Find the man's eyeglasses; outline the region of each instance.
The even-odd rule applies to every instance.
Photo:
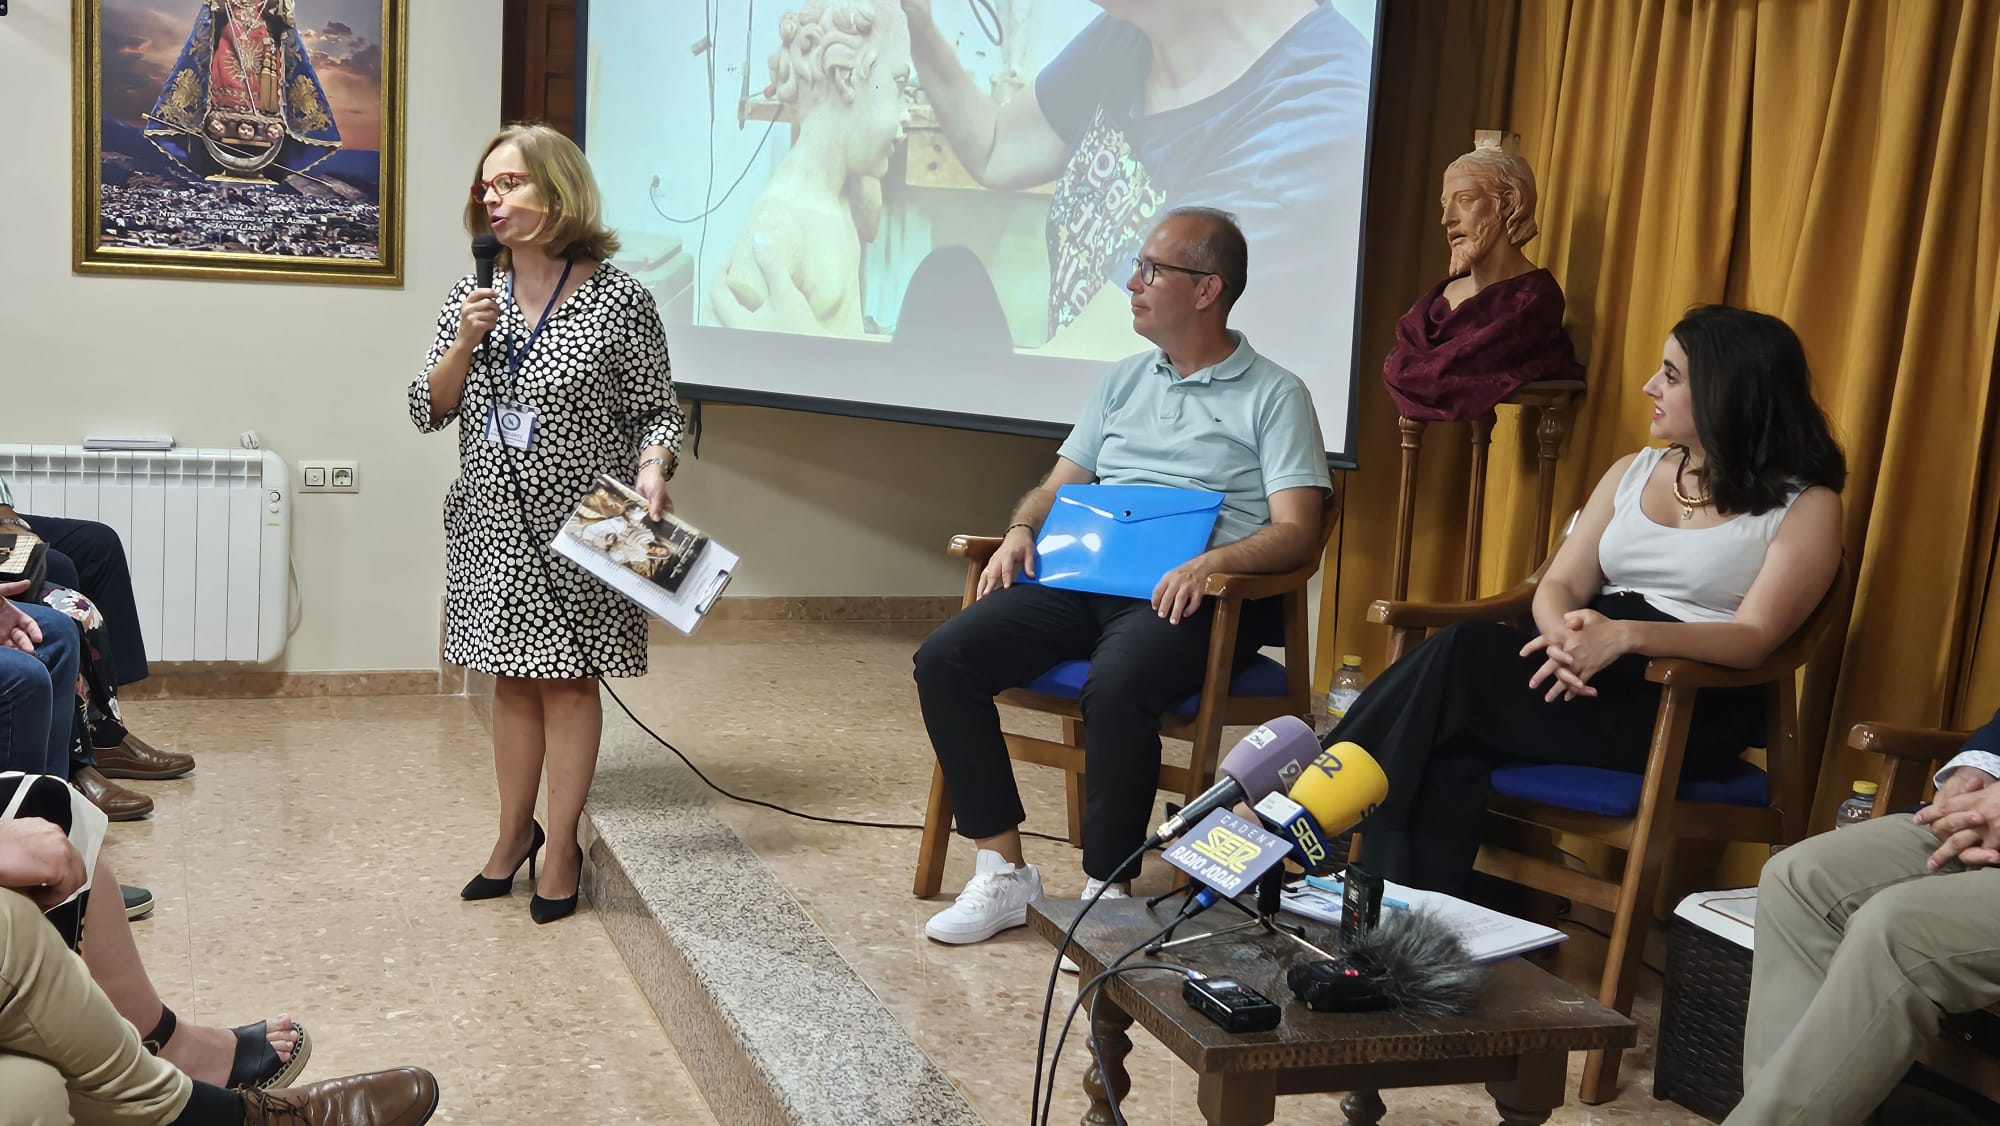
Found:
[[[1210,271],[1198,270],[1181,266],[1158,262],[1142,257],[1134,257],[1132,261],[1133,269],[1139,276],[1143,284],[1150,286],[1155,283],[1159,270],[1171,270],[1197,277],[1210,276],[1219,276]]]
[[[531,177],[525,172],[504,172],[489,180],[475,181],[471,188],[471,195],[475,202],[483,202],[489,189],[498,197],[505,197],[521,187],[531,182]]]

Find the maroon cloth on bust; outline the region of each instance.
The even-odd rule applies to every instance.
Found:
[[[1416,302],[1398,322],[1395,345],[1384,363],[1384,380],[1403,417],[1425,421],[1457,421],[1482,416],[1523,383],[1556,378],[1581,379],[1583,372],[1563,327],[1564,295],[1547,269],[1539,269],[1490,285],[1453,309],[1443,295],[1449,278]]]

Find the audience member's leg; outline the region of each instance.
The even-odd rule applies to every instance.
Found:
[[[69,1085],[71,1110],[83,1122],[172,1123],[189,1101],[193,1082],[174,1066],[147,1053],[133,1031],[31,902],[16,892],[0,889],[0,1051],[36,1057],[57,1068]]]
[[[119,886],[108,862],[101,855],[93,875],[93,891],[87,906],[82,954],[91,976],[123,1017],[149,1040],[164,1038],[164,1043],[155,1045],[159,1054],[193,1078],[218,1085],[228,1085],[235,1060],[237,1037],[233,1029],[198,1025],[188,1021],[173,1021],[170,1036],[165,1028],[165,1006],[147,974],[118,894]],[[300,1042],[300,1032],[287,1015],[265,1021],[265,1036],[281,1064],[288,1063]]]
[[[69,778],[70,742],[74,712],[80,645],[80,638],[74,623],[61,613],[42,605],[16,602],[36,623],[42,634],[42,640],[36,644],[33,656],[47,671],[51,696],[39,772]]]
[[[1100,628],[1089,608],[1088,596],[1033,584],[1020,584],[994,592],[966,608],[932,632],[914,654],[914,675],[925,725],[952,798],[958,832],[1003,855],[1012,864],[1023,865],[1017,828],[1025,818],[993,697],[1000,691],[1021,685],[1066,660],[1089,658]]]
[[[10,648],[0,648],[0,769],[26,773],[63,775],[64,767],[58,764],[52,769],[48,760],[51,714],[54,696],[49,669],[33,656]]]
[[[2000,998],[2000,870],[1924,872],[1924,857],[1937,845],[1929,832],[1906,816],[1896,815],[1821,836],[1779,853],[1760,882],[1758,933],[1745,1052],[1745,1097],[1727,1121],[1745,1126],[1831,1126],[1862,1122],[1888,1096],[1926,1042],[1936,1035],[1943,1013],[1977,1011]]]
[[[0,1098],[0,1126],[72,1126],[67,1083],[59,1070],[41,1059],[0,1049],[0,1092],[4,1092],[4,1098]]]
[[[148,1053],[130,1024],[125,1021],[29,900],[13,891],[0,889],[0,1081],[0,1124],[41,1123],[44,1117],[29,1118],[16,1099],[14,1057],[33,1057],[58,1071],[68,1091],[67,1114],[46,1116],[46,1121],[112,1126],[419,1126],[433,1115],[439,1098],[436,1082],[429,1072],[408,1068],[330,1080],[301,1088],[264,1092],[233,1092],[191,1079],[167,1061]],[[26,1077],[43,1098],[45,1078]]]
[[[1205,602],[1198,612],[1176,624],[1160,617],[1148,603],[1101,595],[1093,599],[1092,609],[1102,622],[1102,638],[1091,655],[1090,672],[1079,701],[1085,728],[1086,759],[1083,869],[1089,877],[1106,881],[1129,881],[1140,871],[1138,861],[1118,867],[1147,837],[1149,817],[1155,802],[1161,757],[1160,724],[1166,710],[1202,688],[1213,623],[1213,601]]]
[[[145,679],[149,671],[126,553],[116,531],[96,521],[23,515],[52,547],[74,561],[74,581],[57,580],[52,563],[50,579],[80,591],[94,602],[105,615],[116,684],[121,686]]]
[[[46,564],[45,578],[48,583],[74,590],[82,591],[81,581],[76,565],[69,555],[50,545],[45,554]]]

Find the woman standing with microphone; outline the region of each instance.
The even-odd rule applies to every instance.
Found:
[[[529,907],[536,923],[552,922],[575,911],[582,859],[576,829],[594,774],[603,720],[595,677],[645,674],[647,625],[643,611],[546,548],[597,474],[633,480],[655,519],[672,508],[665,484],[673,472],[683,421],[671,382],[665,332],[650,293],[607,261],[619,242],[601,223],[599,194],[582,153],[567,137],[544,125],[511,125],[485,146],[464,218],[472,235],[497,238],[499,275],[490,289],[470,275],[456,283],[443,307],[424,371],[409,387],[411,418],[426,433],[457,420],[461,471],[446,495],[447,594],[445,660],[495,675],[493,744],[500,803],[500,831],[482,870],[460,892],[468,900],[507,895],[514,875],[547,842],[549,849]],[[532,816],[545,764],[548,778],[548,834]]]

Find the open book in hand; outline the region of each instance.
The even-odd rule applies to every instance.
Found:
[[[735,554],[671,513],[656,521],[647,514],[645,498],[630,486],[601,475],[557,534],[550,547],[653,614],[690,635],[725,588],[739,560]]]

